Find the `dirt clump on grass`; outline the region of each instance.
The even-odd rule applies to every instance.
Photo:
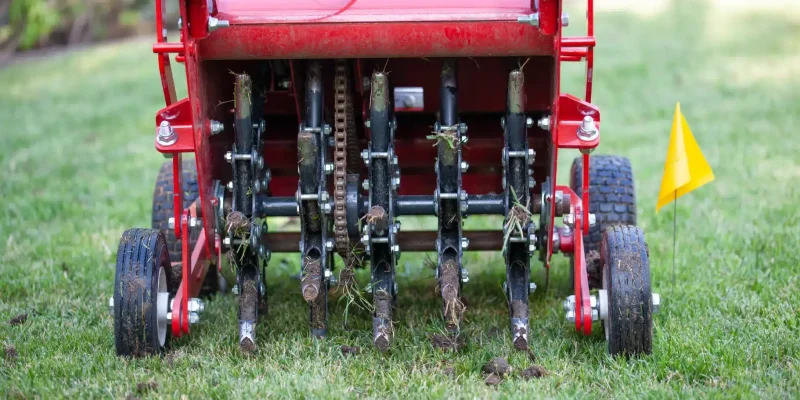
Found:
[[[249,355],[255,353],[256,349],[256,347],[252,340],[248,339],[250,338],[245,338],[245,339],[241,341],[239,346],[241,351],[245,354]]]
[[[541,378],[541,377],[549,375],[549,371],[542,367],[537,365],[534,365],[524,370],[520,373],[523,378],[528,379]]]
[[[482,371],[485,375],[484,381],[487,386],[495,386],[500,384],[505,376],[511,373],[512,369],[507,360],[501,357],[498,357],[491,360],[482,367]]]
[[[487,386],[496,386],[502,383],[503,379],[499,376],[495,374],[489,374],[484,380],[484,381]]]
[[[444,350],[458,351],[465,347],[466,341],[463,335],[450,335],[436,334],[432,336],[430,340],[434,348]]]
[[[12,364],[15,363],[18,358],[18,353],[15,348],[14,346],[9,346],[5,347],[4,352],[5,360]]]
[[[153,381],[149,381],[147,382],[141,382],[137,383],[136,388],[136,392],[139,394],[143,394],[151,391],[155,391],[157,390],[159,386],[157,382]]]
[[[506,359],[501,357],[498,357],[491,360],[482,367],[482,371],[486,374],[494,374],[502,377],[508,374],[512,371],[512,367],[511,367]]]
[[[10,319],[8,322],[9,325],[14,326],[23,324],[27,321],[28,317],[28,313],[23,313],[25,314],[20,314]]]
[[[354,356],[360,354],[361,350],[361,348],[357,346],[350,346],[345,345],[341,346],[341,352],[343,356]]]

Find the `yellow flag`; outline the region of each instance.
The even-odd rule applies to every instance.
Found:
[[[656,213],[665,205],[701,186],[714,180],[714,175],[692,134],[687,122],[680,110],[680,102],[676,106],[669,145],[656,208]]]

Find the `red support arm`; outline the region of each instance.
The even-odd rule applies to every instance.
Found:
[[[588,278],[586,267],[586,263],[583,245],[583,232],[580,228],[583,223],[583,204],[580,197],[568,186],[557,186],[557,190],[560,190],[571,197],[571,210],[575,215],[575,227],[577,228],[572,230],[573,234],[572,239],[572,252],[574,260],[574,275],[575,311],[575,322],[576,330],[587,336],[591,334],[592,324],[592,313],[591,302],[589,293]]]

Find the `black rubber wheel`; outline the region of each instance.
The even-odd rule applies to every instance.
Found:
[[[164,234],[158,230],[134,228],[123,233],[117,252],[114,297],[114,331],[116,351],[119,356],[139,357],[162,353],[168,345],[170,336],[169,322],[167,318],[168,305],[173,288],[169,278],[171,270],[170,256]]]
[[[601,247],[603,289],[607,291],[607,317],[603,322],[609,354],[632,356],[652,353],[652,333],[653,329],[651,280],[648,249],[642,230],[634,226],[611,226],[604,231]]]
[[[178,263],[182,262],[182,241],[174,236],[174,229],[169,229],[169,219],[174,217],[173,196],[173,174],[172,161],[167,161],[162,164],[157,177],[153,195],[151,227],[164,233],[169,250],[171,262]],[[183,192],[183,207],[188,208],[199,198],[198,176],[194,159],[182,160],[181,184]],[[208,271],[203,283],[200,294],[205,296],[217,293],[220,284],[217,270],[213,265]],[[181,268],[174,268],[171,276],[172,286],[176,290],[180,283],[182,272]],[[190,248],[194,247],[199,231],[195,231],[190,238]]]
[[[598,288],[603,284],[598,259],[600,249],[603,233],[607,227],[618,225],[636,225],[636,197],[632,170],[630,162],[626,157],[611,155],[597,155],[590,157],[589,176],[589,212],[595,214],[596,224],[589,228],[589,233],[584,238],[584,250],[587,256],[587,272],[590,289]],[[577,157],[573,162],[570,173],[570,186],[577,195],[582,197],[583,171],[582,157]],[[570,283],[573,281],[574,268],[571,262],[570,275]]]

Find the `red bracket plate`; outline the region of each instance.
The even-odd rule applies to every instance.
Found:
[[[177,140],[174,144],[166,146],[160,144],[156,141],[155,146],[158,151],[162,153],[171,154],[187,152],[194,152],[195,148],[193,121],[190,102],[188,98],[179,101],[162,109],[156,114],[156,127],[160,126],[162,121],[168,121],[177,136]]]
[[[589,103],[569,94],[561,94],[558,100],[558,110],[557,133],[554,137],[558,148],[577,149],[594,149],[599,145],[600,139],[599,133],[594,140],[588,141],[581,140],[578,136],[578,131],[585,117],[590,116],[594,119],[596,128],[600,130],[600,113],[598,108],[593,104]]]

